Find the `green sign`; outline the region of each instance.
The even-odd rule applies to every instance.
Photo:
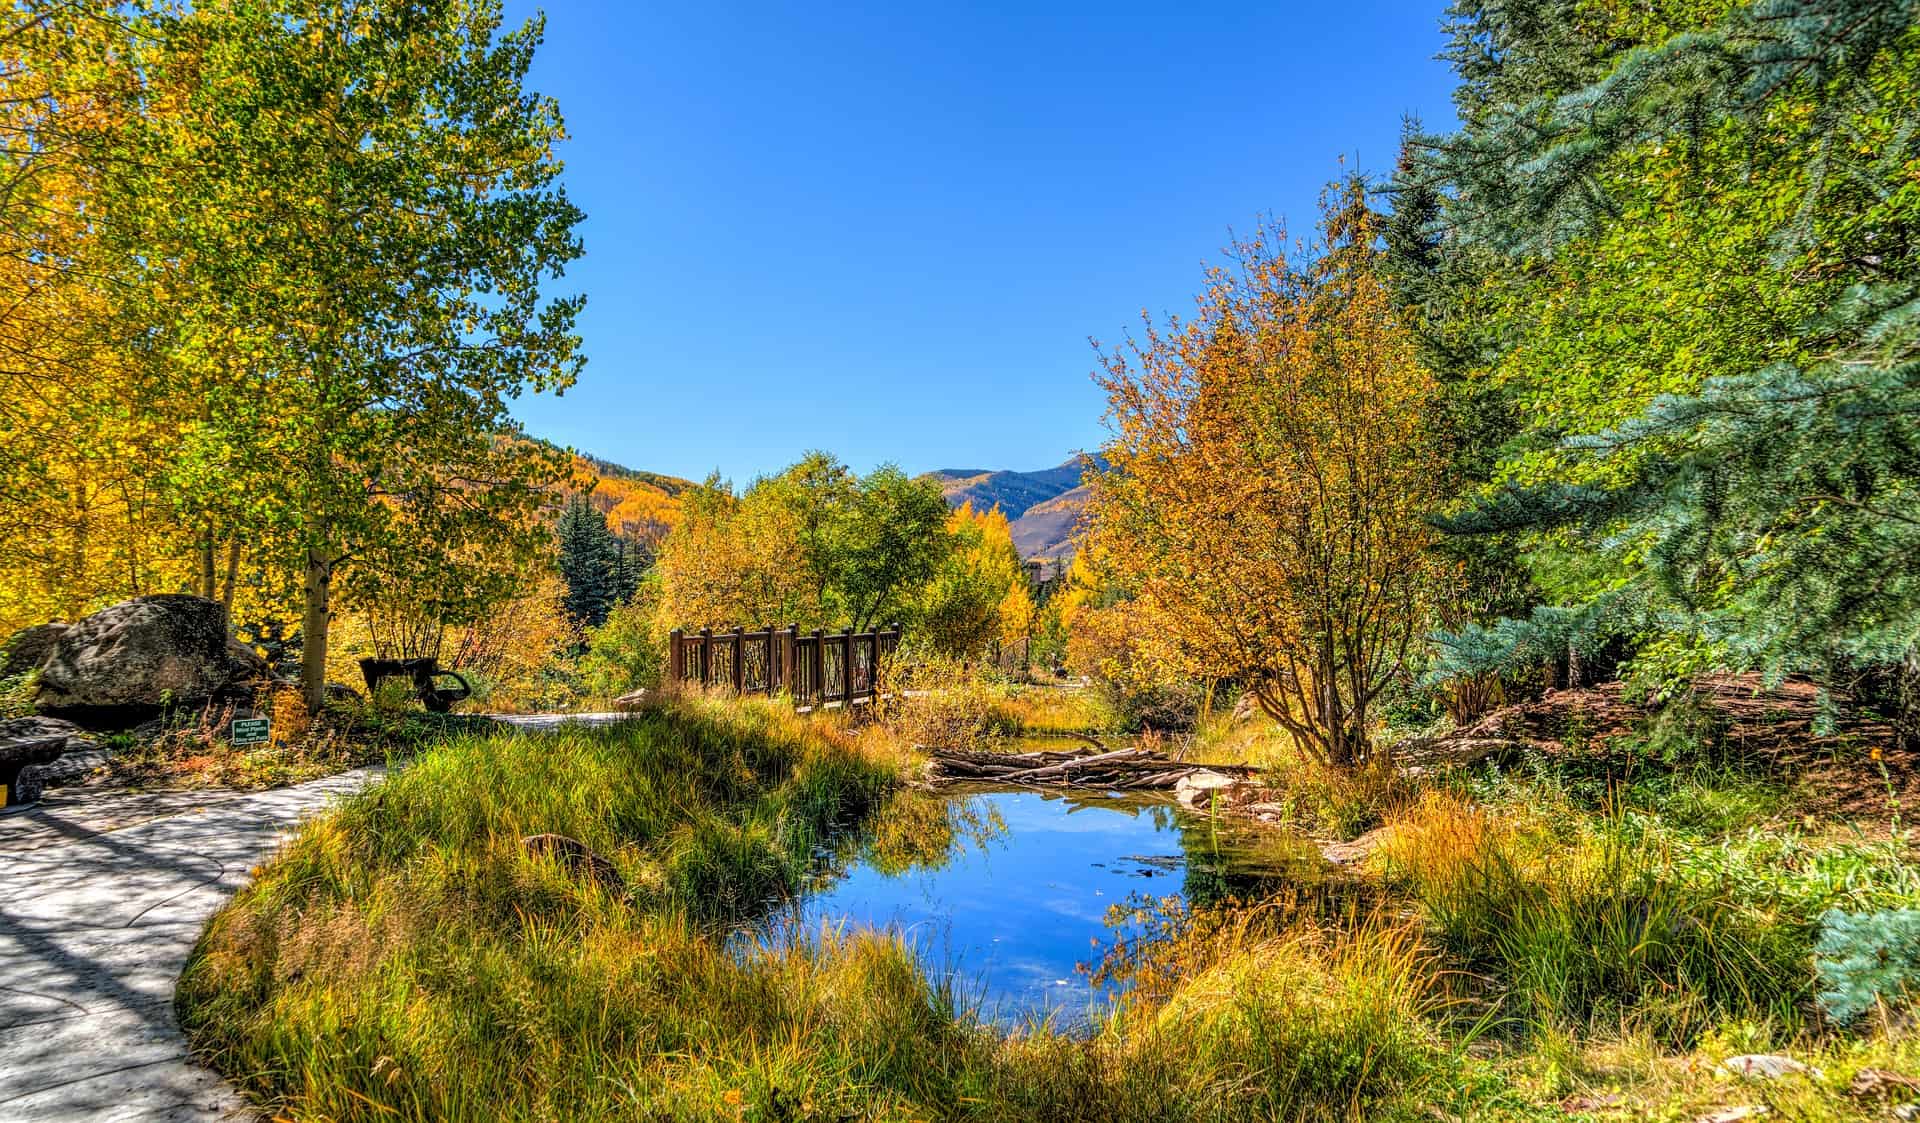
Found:
[[[261,744],[270,741],[271,720],[262,716],[254,718],[237,718],[232,721],[230,733],[230,743],[237,746]]]

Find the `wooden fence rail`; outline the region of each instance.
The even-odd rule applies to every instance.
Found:
[[[668,682],[674,685],[724,686],[737,694],[789,694],[798,708],[839,706],[872,701],[879,686],[881,662],[899,647],[903,629],[898,624],[866,633],[814,631],[803,633],[796,625],[748,632],[740,628],[719,632],[708,629],[692,632],[676,629],[670,635]]]

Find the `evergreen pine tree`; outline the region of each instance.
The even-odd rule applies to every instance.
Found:
[[[622,599],[615,538],[608,526],[605,517],[585,495],[575,495],[568,501],[555,526],[560,549],[559,568],[566,585],[565,608],[575,623],[583,627],[597,627],[604,623],[613,607]]]
[[[1577,604],[1456,637],[1458,651],[1539,651],[1546,631],[1681,636],[1717,661],[1781,668],[1901,661],[1920,635],[1920,381],[1920,200],[1910,188],[1920,135],[1920,5],[1908,0],[1757,0],[1703,26],[1659,26],[1655,9],[1578,23],[1553,0],[1455,5],[1455,62],[1464,79],[1460,133],[1416,139],[1400,184],[1408,213],[1396,233],[1404,302],[1423,309],[1430,337],[1471,285],[1445,285],[1443,270],[1490,254],[1492,278],[1557,270],[1644,216],[1698,205],[1702,230],[1731,230],[1759,249],[1751,259],[1719,262],[1718,277],[1768,272],[1782,322],[1743,324],[1752,341],[1717,352],[1682,338],[1669,351],[1620,363],[1597,340],[1564,350],[1589,365],[1583,376],[1621,401],[1633,379],[1685,369],[1692,384],[1653,396],[1637,415],[1583,430],[1532,421],[1503,447],[1477,506],[1446,521],[1457,534],[1513,535],[1606,560]],[[1591,275],[1615,282],[1670,272],[1685,249],[1643,242],[1635,258],[1602,258]],[[1720,297],[1704,288],[1675,291],[1680,315]],[[1477,363],[1495,366],[1514,344],[1501,337]]]

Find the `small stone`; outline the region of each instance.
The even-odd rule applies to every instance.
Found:
[[[1799,1075],[1817,1078],[1821,1075],[1819,1071],[1789,1057],[1775,1054],[1751,1054],[1729,1057],[1722,1061],[1719,1067],[1723,1072],[1740,1077],[1754,1079],[1774,1079],[1789,1075]]]
[[[522,845],[532,854],[553,858],[576,877],[586,877],[600,884],[611,893],[620,894],[626,891],[625,882],[612,862],[578,840],[558,834],[546,833],[528,836],[522,839]]]
[[[1240,782],[1236,778],[1215,772],[1203,770],[1181,778],[1175,785],[1175,795],[1179,802],[1192,809],[1211,804],[1217,794],[1223,799],[1228,791]]]
[[[616,710],[631,712],[646,710],[659,706],[664,700],[660,692],[646,688],[640,688],[615,698],[613,705]]]
[[[1847,1091],[1848,1095],[1857,1098],[1873,1097],[1878,1098],[1889,1097],[1896,1091],[1909,1091],[1920,1090],[1920,1080],[1888,1070],[1868,1067],[1858,1070],[1850,1081]]]
[[[1768,1108],[1762,1105],[1743,1105],[1725,1109],[1697,1117],[1694,1123],[1740,1123],[1745,1120],[1754,1119],[1768,1114]]]
[[[1380,827],[1365,833],[1352,841],[1331,843],[1322,847],[1321,853],[1326,860],[1337,865],[1353,865],[1364,861],[1381,848],[1391,835],[1391,827]]]

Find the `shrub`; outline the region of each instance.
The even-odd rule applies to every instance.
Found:
[[[637,688],[658,686],[663,676],[666,638],[656,635],[654,619],[657,607],[650,598],[640,598],[617,604],[604,623],[586,634],[587,650],[575,663],[582,690],[589,699],[600,700],[616,698]]]
[[[947,655],[902,651],[887,663],[885,694],[876,705],[875,714],[898,738],[909,745],[946,749],[970,749],[1018,734],[1020,723],[1007,704],[1007,688],[973,663]]]
[[[33,704],[39,672],[35,670],[0,680],[0,719],[32,716],[37,712]]]
[[[1836,1023],[1846,1024],[1875,1009],[1900,1005],[1920,991],[1920,910],[1902,908],[1855,914],[1833,909],[1823,917],[1816,949],[1816,965],[1822,987],[1818,997],[1824,1013]]]

